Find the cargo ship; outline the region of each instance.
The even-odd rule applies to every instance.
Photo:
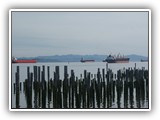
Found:
[[[148,62],[148,59],[141,59],[141,62]]]
[[[89,59],[83,60],[85,59],[81,58],[80,62],[84,63],[85,62],[94,62],[96,60]]]
[[[114,63],[128,63],[130,58],[122,56],[119,54],[116,56],[112,56],[110,53],[110,56],[109,54],[105,60],[103,60],[103,62]]]
[[[28,59],[18,59],[14,57],[12,57],[12,63],[36,63],[37,61],[38,60]]]

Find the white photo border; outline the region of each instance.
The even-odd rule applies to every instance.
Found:
[[[9,12],[9,110],[12,111],[150,111],[151,109],[151,74],[151,10],[149,9],[10,9]],[[148,108],[133,108],[135,109],[130,108],[126,109],[122,108],[114,108],[116,109],[108,108],[104,108],[96,109],[98,108],[86,109],[77,109],[71,108],[67,109],[61,108],[63,109],[54,109],[49,108],[43,109],[33,109],[35,108],[30,109],[26,108],[26,109],[21,108],[17,109],[16,108],[12,108],[11,103],[12,105],[11,97],[12,85],[11,87],[12,79],[12,62],[11,64],[12,56],[12,12],[17,12],[15,11],[20,12],[32,12],[30,11],[37,12],[57,12],[55,11],[64,12],[99,12],[139,12],[148,12],[148,51],[149,61],[148,65],[149,75],[149,104]]]

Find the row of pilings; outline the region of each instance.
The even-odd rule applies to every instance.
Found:
[[[75,76],[74,70],[71,70],[69,75],[67,66],[64,66],[64,78],[62,81],[60,78],[60,70],[59,66],[55,66],[55,71],[52,71],[53,75],[53,78],[51,78],[50,73],[50,68],[51,67],[47,66],[47,71],[45,70],[45,66],[33,66],[33,72],[30,71],[30,67],[27,67],[27,77],[24,82],[20,82],[20,69],[18,65],[15,75],[14,92],[16,100],[16,108],[20,108],[20,91],[22,91],[22,83],[23,85],[23,91],[25,95],[26,104],[26,108],[54,108],[58,109],[63,108],[117,108],[144,108],[149,106],[144,106],[149,99],[149,77],[148,70],[142,69],[135,69],[130,68],[126,69],[118,70],[116,75],[110,69],[106,68],[101,70],[98,67],[97,74],[93,74],[84,69],[84,74],[81,74],[79,78]]]

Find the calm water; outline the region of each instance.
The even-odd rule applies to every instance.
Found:
[[[43,63],[25,64],[12,64],[12,86],[13,86],[14,82],[15,84],[15,78],[16,66],[19,66],[20,68],[20,82],[24,82],[24,81],[27,77],[27,69],[28,65],[30,68],[30,72],[33,72],[33,66],[45,66],[45,70],[47,71],[47,66],[50,66],[50,77],[53,78],[53,71],[55,71],[55,66],[59,66],[60,68],[60,79],[63,79],[64,75],[64,66],[67,65],[68,67],[68,74],[70,74],[70,72],[73,68],[76,77],[80,78],[81,73],[83,77],[84,70],[87,70],[87,72],[91,72],[93,74],[97,74],[97,69],[100,68],[100,70],[105,69],[106,69],[106,63],[102,62],[92,62],[84,63],[76,62],[64,63],[62,62],[58,63]],[[117,70],[125,68],[134,68],[136,63],[136,68],[142,69],[143,68],[148,69],[148,62],[130,62],[128,63],[116,63],[108,64],[108,68],[112,69],[112,70],[116,75]],[[22,91],[20,93],[20,108],[26,108],[26,99],[22,89]],[[15,96],[14,92],[13,87],[12,88],[12,93],[11,91],[12,101],[11,99],[12,104],[12,108],[15,108]],[[145,100],[145,101],[142,106],[142,108],[147,108],[148,106],[148,100]],[[116,101],[113,104],[111,108],[117,108]],[[136,108],[136,102],[134,105],[134,108]],[[123,102],[121,105],[123,109]],[[32,97],[34,97],[34,94],[32,94]],[[123,100],[123,94],[122,96],[122,102]],[[134,102],[135,100],[137,98],[134,98]],[[46,76],[46,81],[47,79],[47,75]],[[47,74],[47,72],[45,73]],[[134,92],[135,94],[135,91]]]

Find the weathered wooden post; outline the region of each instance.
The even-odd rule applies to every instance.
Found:
[[[135,62],[135,66],[134,69],[136,69],[136,65],[137,66]]]
[[[60,98],[59,108],[62,108],[63,103],[62,98],[62,80],[59,80],[59,100]]]
[[[16,77],[15,81],[16,80],[15,84],[16,82],[16,108],[19,108],[19,96],[20,98],[19,93],[19,77],[20,79],[19,74],[19,66],[17,66],[17,71],[15,75]]]
[[[82,94],[83,98],[83,108],[86,108],[86,84],[87,74],[87,70],[84,70],[84,77],[82,87],[83,85],[83,91],[82,89],[83,93],[82,91],[83,96]]]
[[[107,73],[109,66],[108,68],[108,63],[106,63],[106,71]]]
[[[130,70],[126,69],[126,78],[124,78],[124,108],[128,108],[128,81],[129,75],[129,71]]]
[[[38,70],[38,79],[37,77],[38,81],[37,87],[38,93],[38,106],[40,109],[41,105],[41,67],[39,65]]]
[[[140,95],[142,103],[142,105],[144,105],[145,95],[145,87],[144,74],[144,69],[143,67],[140,71],[140,84],[141,88],[140,91]]]
[[[135,78],[136,82],[135,80],[136,93],[136,100],[137,106],[139,109],[141,105],[140,104],[140,79],[139,70],[137,68],[135,71]]]
[[[93,84],[93,90],[92,94],[93,100],[93,108],[95,108],[95,89],[96,91],[95,84],[95,79],[97,78],[93,78],[93,82],[92,80]]]
[[[38,86],[37,82],[38,84],[37,79],[37,66],[33,66],[33,71],[34,69],[33,73],[34,71],[34,80],[33,84],[34,92],[34,108],[37,108],[38,106],[37,104],[38,100],[37,102],[38,94]]]
[[[101,99],[102,95],[100,94],[102,94],[101,89],[101,78],[100,69],[98,67],[97,78],[97,82],[98,80],[97,87],[97,93],[96,91],[97,97],[97,107],[100,108]]]
[[[113,88],[113,93],[112,102],[115,102],[115,89],[116,81],[114,79],[113,83],[113,87],[112,90]]]
[[[107,97],[106,95],[107,99],[107,108],[109,108],[110,98],[110,73],[108,69],[106,76],[107,80],[107,90],[106,88],[107,93],[106,91]]]
[[[102,69],[102,77],[103,81],[102,79],[103,83],[102,81],[103,94],[103,108],[107,107],[106,106],[106,94],[105,81],[105,69]]]
[[[81,101],[80,94],[80,79],[79,81],[77,76],[76,78],[75,91],[75,98],[76,108],[80,108]]]
[[[41,76],[42,74],[42,108],[46,108],[46,87],[45,74],[45,66],[42,66],[42,71],[43,69]]]
[[[14,90],[14,94],[16,94],[16,83],[13,83]],[[15,75],[16,75],[16,74],[15,73]],[[16,79],[15,78],[15,80],[16,80]]]
[[[87,108],[89,108],[90,102],[90,72],[88,72],[87,77]]]
[[[121,85],[120,87],[121,82],[120,79],[121,75],[121,71],[119,69],[117,72],[117,79],[116,84],[116,88],[117,92],[116,90],[117,94],[117,104],[118,108],[120,108],[120,104],[121,92],[121,87],[120,89]]]
[[[64,74],[63,87],[63,104],[64,108],[67,108],[67,101],[68,87],[68,71],[67,66],[64,66]]]
[[[146,91],[146,99],[149,100],[149,77],[148,70],[145,70],[144,73],[144,78],[146,82],[145,87],[146,85],[145,93]]]
[[[70,77],[71,82],[71,86],[72,96],[71,94],[72,98],[72,108],[74,108],[74,91],[75,93],[74,89],[75,85],[74,86],[75,82],[75,77],[74,72],[75,71],[71,70],[71,79]]]
[[[53,86],[53,108],[57,108],[57,83],[56,76],[56,72],[52,72],[54,73]]]
[[[129,89],[130,92],[130,105],[132,109],[133,107],[133,86],[134,88],[133,83],[133,70],[131,70],[130,73],[129,80],[130,78],[129,87],[130,91]]]
[[[113,74],[112,70],[108,71],[110,72],[110,106],[112,106],[112,102],[114,101],[115,93],[114,80],[114,72]]]
[[[83,82],[82,75],[79,81],[79,94],[80,104],[80,108],[82,108],[83,100]]]
[[[51,86],[52,80],[50,78],[50,68],[51,67],[47,66],[47,70],[48,82],[48,108],[50,108],[51,94],[51,88],[52,90]]]
[[[27,85],[26,89],[27,97],[27,108],[32,108],[32,82],[31,84],[32,80],[32,74],[30,73],[30,69],[31,68],[27,67],[27,82],[26,87]]]
[[[56,94],[57,92],[56,97],[58,99],[55,99],[57,104],[57,106],[56,104],[57,108],[62,108],[62,102],[61,89],[61,83],[60,79],[59,66],[55,66],[55,80],[56,88],[55,86],[56,90]]]

